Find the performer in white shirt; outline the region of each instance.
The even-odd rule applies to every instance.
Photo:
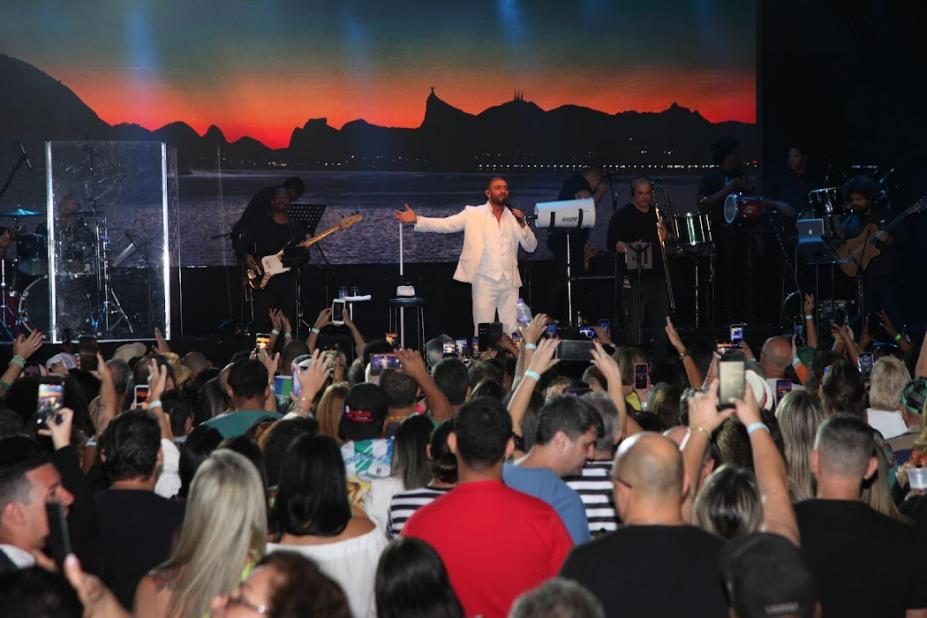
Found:
[[[493,176],[486,189],[487,202],[479,206],[467,206],[460,213],[443,218],[419,217],[407,203],[404,210],[393,213],[400,222],[414,225],[415,231],[449,233],[464,231],[464,243],[453,279],[472,284],[474,334],[479,323],[493,322],[497,311],[506,334],[516,331],[516,306],[518,291],[522,284],[517,263],[518,245],[531,253],[537,248],[537,240],[527,223],[523,212],[507,205],[509,192],[506,179]]]

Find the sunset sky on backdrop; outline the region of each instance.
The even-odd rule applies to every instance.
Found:
[[[30,63],[66,84],[108,123],[134,122],[151,129],[182,120],[201,133],[215,123],[231,141],[247,134],[273,147],[286,147],[292,130],[312,118],[326,117],[334,128],[359,118],[383,126],[414,127],[421,123],[430,85],[447,102],[472,114],[511,99],[515,88],[546,110],[570,103],[613,113],[627,110],[660,111],[674,102],[697,110],[710,120],[756,121],[755,8],[753,1],[668,0],[664,2],[602,0],[554,1],[478,0],[467,2],[244,0],[84,0],[77,2],[0,0],[0,51]]]

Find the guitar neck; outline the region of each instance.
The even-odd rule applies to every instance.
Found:
[[[340,226],[336,225],[331,227],[316,235],[298,244],[303,248],[308,248],[321,241],[340,230]]]

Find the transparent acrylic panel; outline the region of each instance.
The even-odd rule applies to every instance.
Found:
[[[156,326],[171,337],[169,273],[171,251],[169,211],[176,208],[176,192],[168,187],[176,185],[176,168],[170,166],[165,145],[157,142],[52,141],[46,144],[47,185],[47,214],[49,331],[56,342],[68,335],[92,334],[103,340],[132,340],[151,337]]]

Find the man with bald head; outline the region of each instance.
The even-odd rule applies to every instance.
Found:
[[[599,539],[574,549],[561,570],[561,576],[578,581],[598,597],[609,616],[688,617],[719,617],[728,615],[727,605],[718,575],[718,558],[723,542],[720,538],[684,522],[682,512],[683,500],[689,488],[679,448],[672,440],[659,434],[643,432],[623,441],[616,455],[612,475],[615,501],[623,526]]]
[[[407,203],[403,211],[394,211],[394,217],[401,222],[414,225],[415,231],[446,233],[464,232],[463,246],[453,279],[471,284],[474,335],[479,323],[495,322],[496,313],[506,333],[510,334],[516,331],[516,308],[518,291],[522,284],[517,261],[519,245],[529,254],[537,248],[537,239],[526,222],[524,213],[508,204],[509,192],[507,181],[501,177],[493,177],[488,182],[485,191],[487,202],[479,206],[467,206],[457,214],[442,218],[418,216]]]
[[[794,361],[792,343],[783,336],[772,336],[765,341],[761,350],[759,363],[764,375],[772,390],[776,392],[778,380],[791,380],[786,374],[786,370],[792,365]],[[792,390],[798,390],[802,389],[801,385],[792,383]]]

